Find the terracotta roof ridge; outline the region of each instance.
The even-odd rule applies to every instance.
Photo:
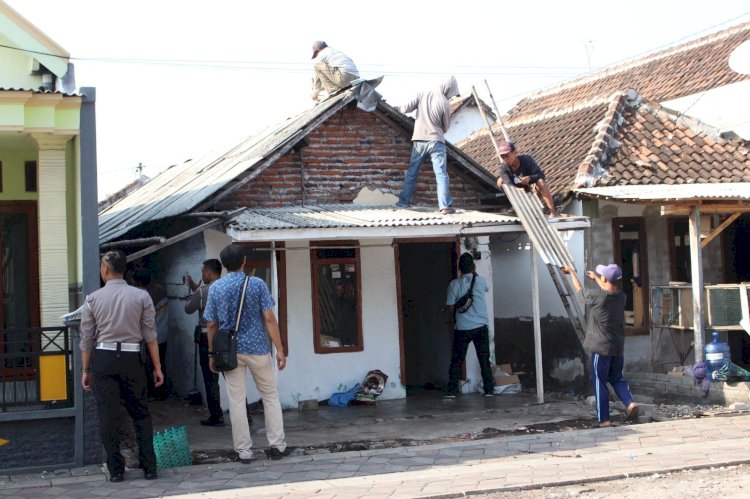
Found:
[[[641,57],[631,59],[621,63],[606,67],[595,72],[542,89],[530,95],[517,104],[514,109],[519,108],[522,103],[555,94],[567,89],[572,88],[615,75],[640,66],[706,45],[729,37],[741,32],[750,30],[750,22],[746,22],[718,32],[712,33],[703,37],[691,40],[682,44],[651,53]]]
[[[620,145],[620,141],[616,138],[618,129],[625,121],[623,114],[626,109],[639,106],[642,102],[642,97],[633,89],[626,92],[618,92],[609,97],[610,104],[604,116],[597,124],[595,128],[595,138],[585,157],[579,164],[576,176],[572,183],[571,188],[590,187],[594,186],[597,179],[607,175],[605,166],[607,162],[614,154]]]
[[[511,115],[504,117],[507,125],[509,122],[511,127],[543,121],[599,106],[610,103],[615,96],[619,96],[625,94],[625,90],[608,95],[598,95],[585,101],[576,102],[564,107],[547,109],[539,113],[526,115],[522,114],[517,117]]]
[[[548,110],[521,118],[516,118],[507,115],[503,117],[503,123],[508,129],[520,126],[544,121],[598,106],[610,103],[615,96],[622,95],[627,92],[618,92],[609,96],[598,96],[583,102],[578,102],[563,108]],[[460,149],[463,145],[481,136],[489,134],[486,126],[476,130],[455,144],[454,145]],[[491,124],[491,130],[499,140],[502,139],[502,130],[499,122]]]

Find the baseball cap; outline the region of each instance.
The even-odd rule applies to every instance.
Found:
[[[316,57],[318,51],[322,50],[322,49],[327,47],[327,45],[325,41],[318,40],[318,41],[313,42],[312,48],[313,50],[312,60]]]
[[[597,265],[596,269],[596,273],[600,275],[605,278],[609,282],[614,282],[622,280],[622,271],[620,267],[614,263],[606,265]]]
[[[501,155],[510,153],[511,151],[515,150],[515,144],[511,142],[508,142],[500,144],[498,150]]]

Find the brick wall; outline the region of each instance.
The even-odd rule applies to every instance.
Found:
[[[404,175],[409,163],[411,147],[410,136],[377,118],[374,113],[364,112],[352,104],[338,112],[306,137],[310,144],[298,151],[292,151],[279,159],[257,177],[225,198],[216,209],[230,209],[243,206],[252,207],[277,207],[303,204],[303,187],[305,204],[351,203],[362,187],[369,186],[398,195],[402,186]],[[490,191],[471,178],[449,158],[448,169],[451,185],[451,193],[456,207],[471,207],[479,204],[479,195]],[[437,207],[436,184],[430,161],[423,163],[413,203]]]
[[[750,403],[750,382],[740,382],[731,384],[724,382],[712,382],[707,396],[703,397],[700,386],[695,383],[693,377],[688,375],[677,377],[659,373],[639,372],[625,373],[625,378],[630,386],[634,396],[643,395],[653,398],[655,402],[690,402],[700,404],[718,404],[727,405],[737,402]]]

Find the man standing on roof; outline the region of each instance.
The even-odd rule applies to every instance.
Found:
[[[420,168],[425,158],[430,155],[436,179],[439,208],[442,214],[448,214],[456,212],[452,207],[452,199],[449,193],[449,178],[447,174],[447,160],[444,134],[448,131],[450,124],[450,106],[449,99],[459,95],[457,80],[452,75],[436,89],[418,94],[411,100],[397,109],[402,113],[408,113],[416,109],[416,119],[412,138],[413,146],[409,168],[406,173],[404,183],[397,206],[403,208],[409,207],[413,197]]]
[[[555,207],[550,190],[545,181],[545,177],[544,173],[531,156],[518,154],[514,143],[509,142],[499,145],[499,151],[502,161],[500,169],[499,177],[497,181],[498,188],[502,189],[502,184],[513,185],[528,192],[533,184],[537,193],[546,206],[544,213],[548,214],[552,217],[557,217],[558,213]]]
[[[313,51],[314,69],[313,87],[311,96],[314,101],[318,100],[319,93],[323,89],[327,92],[329,96],[336,92],[349,86],[351,82],[359,78],[359,73],[356,66],[353,61],[342,52],[336,49],[330,47],[323,41],[315,41],[312,47]]]

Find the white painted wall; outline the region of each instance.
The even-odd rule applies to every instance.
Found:
[[[381,399],[403,398],[407,394],[400,378],[400,350],[395,261],[392,240],[388,239],[361,240],[362,312],[364,351],[358,352],[315,354],[313,340],[312,289],[308,241],[288,242],[286,254],[287,320],[289,352],[287,367],[278,373],[280,398],[284,408],[296,408],[299,400],[322,400],[362,382],[368,371],[378,368],[390,377]],[[170,296],[170,327],[172,332],[168,354],[169,373],[176,390],[184,396],[193,386],[193,351],[192,334],[198,316],[183,313],[187,288],[181,282],[187,271],[197,280],[202,261],[208,258],[218,257],[220,250],[232,241],[225,234],[215,231],[205,231],[203,236],[197,236],[165,250],[161,260]],[[481,375],[473,344],[467,354],[467,382],[463,389],[474,392],[481,383]],[[493,283],[489,237],[483,236],[477,240],[482,256],[476,263],[478,272]],[[248,401],[260,399],[252,379],[248,374]],[[490,318],[494,316],[493,303],[494,286],[492,285],[487,298]],[[494,362],[494,324],[491,320],[489,325],[492,362]],[[228,404],[223,381],[220,377],[222,404],[226,411]],[[198,388],[203,393],[202,378],[198,368]]]
[[[279,373],[279,389],[283,407],[297,407],[297,401],[310,399],[323,400],[329,398],[332,393],[345,390],[362,381],[369,370],[379,369],[390,377],[380,399],[404,398],[406,394],[400,379],[400,359],[395,266],[394,253],[389,240],[360,240],[362,246],[378,244],[382,247],[362,248],[360,254],[362,287],[362,319],[364,350],[360,352],[318,354],[314,352],[313,334],[312,289],[309,251],[305,249],[295,250],[291,248],[307,248],[309,241],[288,243],[286,253],[289,357],[286,369]]]
[[[494,269],[494,317],[501,318],[532,317],[531,284],[531,259],[530,254],[531,246],[528,236],[522,234],[493,236],[490,243],[492,265]],[[540,309],[541,316],[549,315],[560,317],[568,317],[558,293],[542,259],[536,256],[539,279]],[[561,235],[574,261],[577,270],[585,267],[584,257],[584,231],[562,231]],[[580,202],[575,202],[565,211],[570,214],[581,215]]]
[[[455,143],[465,138],[475,131],[485,127],[485,124],[481,116],[479,109],[475,106],[465,106],[458,112],[451,116],[449,131],[445,135],[446,140],[451,143]],[[494,124],[494,120],[488,115],[489,122]]]

